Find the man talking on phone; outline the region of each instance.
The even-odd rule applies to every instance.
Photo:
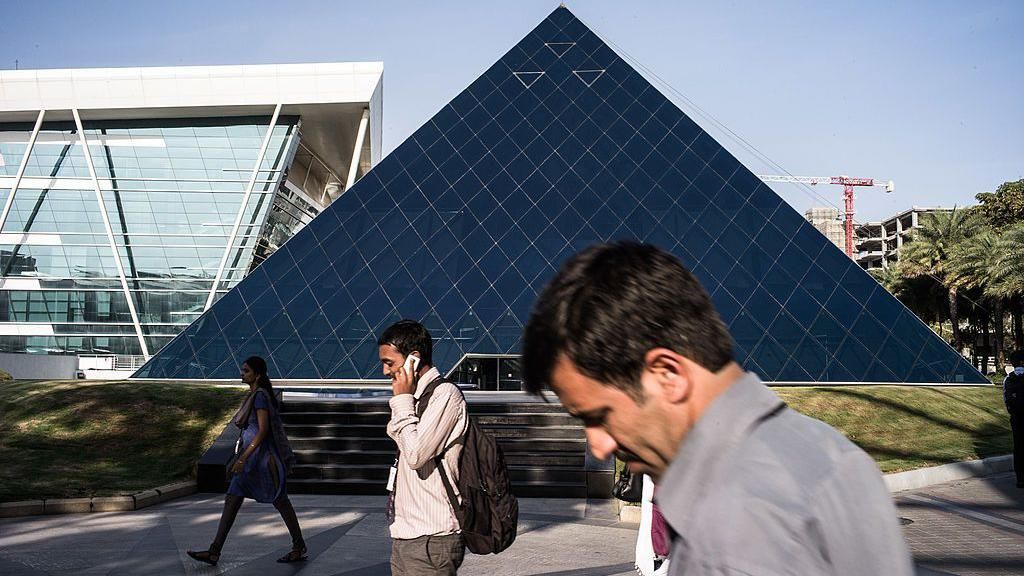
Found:
[[[396,442],[399,453],[389,475],[388,486],[389,495],[388,512],[392,539],[391,574],[395,576],[455,575],[463,560],[465,548],[459,525],[437,467],[441,463],[452,485],[457,486],[459,474],[458,463],[468,422],[465,399],[456,386],[444,380],[440,372],[432,364],[432,338],[424,326],[412,320],[403,320],[387,328],[378,339],[379,355],[384,375],[392,380],[393,396],[389,403],[392,414],[386,432]],[[424,406],[417,405],[428,388],[433,388]]]

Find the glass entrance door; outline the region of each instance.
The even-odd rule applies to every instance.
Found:
[[[478,390],[487,391],[518,391],[522,390],[520,359],[515,357],[471,356],[465,358],[450,374],[451,380],[457,384],[468,385]]]

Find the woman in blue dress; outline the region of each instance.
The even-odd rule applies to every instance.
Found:
[[[254,356],[245,360],[241,367],[241,379],[251,389],[232,421],[241,429],[241,451],[231,469],[233,476],[228,488],[224,508],[215,539],[206,551],[186,551],[189,556],[199,561],[214,565],[219,561],[220,554],[228,533],[245,498],[249,498],[262,503],[272,503],[282,516],[292,538],[292,549],[277,562],[293,562],[307,559],[307,551],[295,511],[286,493],[286,475],[289,462],[294,458],[281,426],[277,399],[267,373],[267,365],[264,359]]]

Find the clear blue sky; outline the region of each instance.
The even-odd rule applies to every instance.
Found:
[[[857,220],[877,219],[912,206],[971,204],[976,193],[1024,176],[1024,4],[1020,1],[867,1],[832,3],[816,1],[578,1],[566,4],[578,17],[782,166],[796,175],[826,176],[843,174],[894,179],[898,192],[886,197],[879,189],[859,189]],[[529,0],[499,2],[179,1],[91,1],[4,0],[0,5],[0,68],[48,68],[381,60],[385,63],[384,150],[389,152],[558,6],[556,2]],[[700,116],[693,117],[758,173],[773,173]],[[796,187],[782,184],[776,189],[799,210],[821,203]],[[821,185],[814,190],[839,206],[840,189]]]

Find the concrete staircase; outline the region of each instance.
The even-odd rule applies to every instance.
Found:
[[[383,494],[389,468],[394,458],[395,446],[384,430],[390,415],[388,404],[379,401],[310,400],[290,400],[283,403],[282,418],[298,462],[290,473],[288,488],[291,493],[337,494]],[[613,473],[604,465],[588,471],[589,462],[583,426],[556,404],[529,401],[497,402],[484,399],[469,400],[469,412],[487,432],[496,438],[505,455],[515,493],[522,497],[609,498]]]

